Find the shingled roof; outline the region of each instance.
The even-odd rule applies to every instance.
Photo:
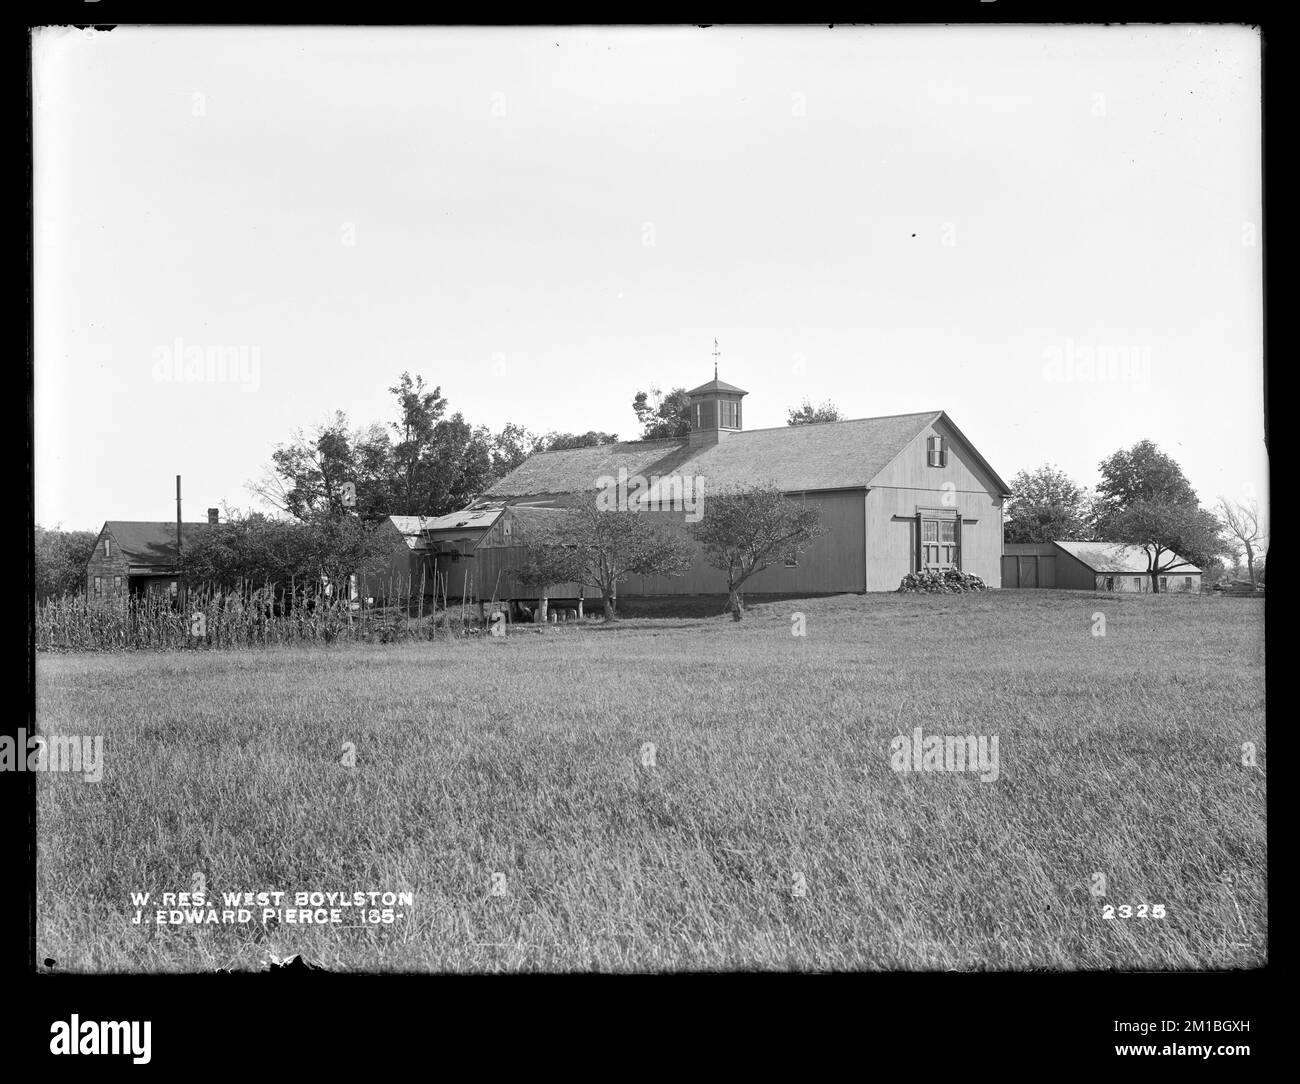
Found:
[[[491,488],[486,497],[514,497],[598,490],[601,476],[616,476],[619,468],[648,477],[678,473],[703,476],[712,491],[757,482],[770,482],[783,492],[866,487],[917,435],[943,415],[941,410],[912,414],[734,432],[715,445],[692,448],[686,439],[625,442],[535,454]]]
[[[1146,573],[1150,571],[1147,549],[1139,545],[1104,542],[1086,542],[1058,541],[1054,544],[1068,553],[1097,573]],[[1171,573],[1185,574],[1201,573],[1201,569],[1192,564],[1182,563],[1170,569]],[[1173,553],[1175,562],[1182,562],[1186,559]],[[1167,551],[1161,559],[1164,564],[1171,551]]]
[[[172,521],[106,521],[105,526],[120,550],[128,559],[131,564],[171,568],[177,561],[176,543],[176,523]],[[182,522],[181,527],[182,546],[186,545],[193,541],[197,535],[210,525],[205,522]]]

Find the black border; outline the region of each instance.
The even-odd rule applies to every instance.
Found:
[[[957,1067],[996,1072],[1010,1067],[1075,1071],[1121,1064],[1113,1045],[1141,1038],[1114,1034],[1113,1020],[1249,1019],[1252,1031],[1208,1040],[1251,1045],[1250,1058],[1201,1062],[1217,1075],[1254,1070],[1279,1047],[1277,973],[1290,970],[1286,922],[1270,930],[1270,964],[1256,971],[1221,973],[929,974],[656,976],[634,989],[635,976],[385,977],[330,975],[59,976],[40,973],[35,956],[35,780],[28,772],[0,781],[13,807],[6,819],[10,869],[23,869],[24,892],[7,891],[6,985],[15,1009],[6,1032],[6,1050],[44,1070],[82,1064],[48,1054],[49,1024],[77,1012],[83,1019],[151,1019],[154,1059],[142,1070],[328,1073],[363,1072],[374,1079],[414,1070],[494,1073],[514,1066],[595,1073],[741,1071],[753,1064],[783,1072],[778,1050],[800,1073],[835,1062],[850,1073]],[[364,8],[231,2],[182,6],[150,0],[55,0],[24,12],[23,102],[24,114],[26,281],[26,614],[33,602],[33,257],[29,30],[36,26],[146,23],[188,25],[514,25],[510,16],[536,14],[506,7],[448,10],[429,5],[369,3]],[[812,26],[939,23],[1227,23],[1261,27],[1264,50],[1265,221],[1272,227],[1268,135],[1278,128],[1279,70],[1285,70],[1291,36],[1257,9],[1205,3],[1040,3],[1000,0],[933,2],[867,4],[846,21],[820,20]],[[706,29],[715,22],[660,11],[648,18],[594,9],[530,22],[535,25],[683,22]],[[10,733],[34,717],[35,637],[27,620],[25,713],[10,715]],[[1277,246],[1265,243],[1265,316],[1277,274]],[[1288,764],[1285,728],[1274,727],[1274,763]],[[1269,646],[1277,653],[1277,612],[1265,616]],[[1181,1059],[1157,1059],[1156,1073],[1195,1064]],[[1265,397],[1273,328],[1265,321]],[[1284,533],[1276,515],[1287,515],[1285,500],[1272,502],[1275,534]],[[1137,1073],[1149,1074],[1153,1059],[1131,1059]],[[1270,844],[1277,807],[1270,803]]]

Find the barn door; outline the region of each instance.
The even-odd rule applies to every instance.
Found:
[[[955,517],[933,518],[921,517],[921,545],[920,561],[923,569],[940,571],[957,567],[958,551],[957,523]]]

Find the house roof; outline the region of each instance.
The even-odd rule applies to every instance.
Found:
[[[110,534],[121,552],[129,558],[130,563],[140,565],[150,565],[169,568],[176,564],[176,521],[106,521],[104,529]],[[181,527],[182,546],[193,540],[196,534],[210,526],[205,522],[182,522]]]
[[[1145,573],[1149,571],[1148,551],[1143,546],[1121,543],[1056,541],[1056,545],[1079,560],[1095,572],[1108,573]],[[1199,574],[1203,570],[1191,564],[1180,564],[1170,572],[1181,574]],[[1174,554],[1176,562],[1185,561],[1181,556]]]
[[[734,432],[717,444],[692,448],[686,438],[619,443],[583,448],[536,453],[490,489],[490,497],[510,497],[592,491],[600,488],[603,475],[617,477],[618,469],[648,477],[677,473],[703,476],[707,492],[764,481],[785,492],[866,487],[919,434],[945,414],[938,410],[912,414]]]

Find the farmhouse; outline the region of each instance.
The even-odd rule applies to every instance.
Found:
[[[641,509],[677,529],[707,513],[708,494],[759,482],[771,484],[792,498],[819,506],[827,531],[799,555],[789,554],[746,582],[747,594],[806,595],[895,590],[905,574],[920,568],[966,570],[995,588],[1001,583],[1002,503],[1010,488],[943,411],[744,431],[742,401],[747,392],[716,378],[688,392],[690,432],[682,438],[617,443],[537,453],[497,483],[470,509],[497,514],[472,553],[477,598],[537,597],[517,581],[529,525],[549,515],[574,494],[598,495],[621,484]],[[681,577],[631,577],[620,586],[620,596],[726,594],[726,574],[709,566],[699,551],[689,571]],[[578,585],[558,585],[550,594],[561,599],[579,592]]]
[[[86,568],[87,597],[93,600],[168,595],[175,601],[180,586],[177,549],[177,524],[173,521],[106,521],[97,538]],[[185,522],[180,524],[182,547],[217,519],[217,509],[209,509],[207,523]]]
[[[1149,551],[1142,546],[1103,542],[1056,541],[1047,543],[1007,543],[1003,557],[1002,584],[1010,588],[1053,588],[1129,592],[1150,592],[1153,586]],[[1160,564],[1166,570],[1157,572],[1160,592],[1197,593],[1201,592],[1202,570],[1176,554],[1167,551],[1160,556]]]

